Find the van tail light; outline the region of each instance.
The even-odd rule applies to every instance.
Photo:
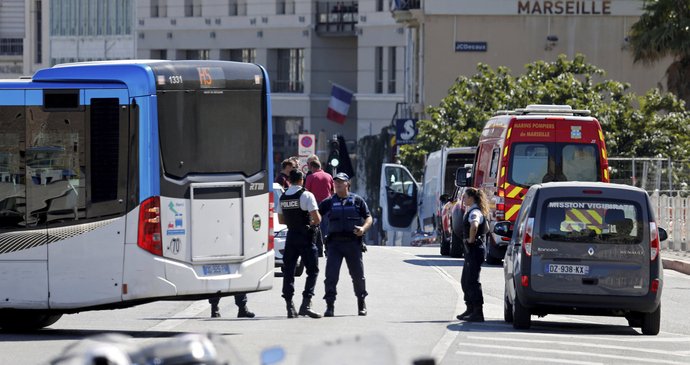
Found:
[[[503,189],[498,189],[497,193],[496,204],[496,209],[495,213],[497,222],[505,219],[505,190]]]
[[[525,275],[522,275],[521,278],[521,283],[522,287],[528,287],[529,285],[529,276]]]
[[[653,261],[658,257],[660,247],[660,243],[658,230],[657,226],[655,222],[650,222],[650,260]]]
[[[660,285],[660,281],[657,277],[657,279],[652,280],[650,284],[650,291],[653,293],[657,293]]]
[[[533,230],[534,218],[528,218],[525,228],[523,236],[523,247],[524,251],[527,256],[531,256],[532,252],[532,244]]]
[[[139,210],[138,237],[137,245],[141,248],[155,255],[162,256],[162,243],[160,209],[160,196],[153,196],[142,202]]]
[[[268,243],[267,252],[273,251],[274,247],[274,204],[275,206],[274,198],[274,194],[271,192],[269,192],[269,206],[268,229]]]

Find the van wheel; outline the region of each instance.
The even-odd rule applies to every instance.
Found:
[[[642,315],[637,313],[633,314],[630,314],[626,316],[629,326],[634,328],[638,328],[642,327]]]
[[[659,305],[655,311],[651,313],[643,313],[642,319],[641,330],[644,335],[657,335],[660,329],[661,309],[661,305]]]
[[[452,237],[450,243],[450,256],[456,258],[460,258],[464,256],[464,251],[462,239],[459,237],[454,233],[452,233]]]
[[[516,292],[516,296],[512,307],[513,327],[516,329],[529,329],[531,325],[531,315],[529,310],[522,305],[519,298]]]
[[[295,268],[295,271],[294,276],[298,277],[302,275],[304,271],[305,267],[303,262],[301,258],[300,258]]]
[[[504,287],[504,321],[508,323],[514,322],[513,321],[513,307],[510,303],[508,296],[508,292]]]
[[[61,318],[62,314],[49,314],[32,311],[25,311],[20,310],[16,311],[6,311],[0,318],[0,328],[5,332],[28,332],[38,330],[51,325],[58,321]]]

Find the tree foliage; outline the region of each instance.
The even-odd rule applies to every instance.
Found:
[[[649,0],[644,2],[644,12],[640,17],[637,22],[632,25],[629,38],[635,62],[641,61],[646,64],[652,64],[668,56],[673,57],[673,62],[667,70],[667,88],[690,105],[690,0]]]
[[[589,109],[600,122],[604,131],[609,156],[642,157],[662,156],[677,160],[686,160],[690,149],[690,113],[684,109],[684,103],[671,94],[652,89],[641,97],[629,92],[629,84],[604,79],[605,71],[586,62],[584,55],[577,55],[572,61],[561,55],[553,62],[539,61],[526,65],[524,75],[512,76],[510,70],[504,67],[494,69],[484,64],[479,64],[475,75],[458,77],[446,96],[438,106],[428,107],[426,111],[430,119],[418,121],[418,144],[401,147],[401,159],[417,176],[422,170],[426,155],[445,146],[475,146],[485,122],[498,110],[510,110],[524,107],[529,104],[566,104],[578,109]]]

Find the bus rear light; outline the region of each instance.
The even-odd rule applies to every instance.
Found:
[[[652,280],[650,284],[650,291],[653,293],[657,293],[660,285],[660,281],[657,277],[657,279]]]
[[[660,243],[658,229],[656,223],[652,221],[650,224],[650,260],[655,261],[658,256],[660,247]]]
[[[160,197],[156,196],[147,199],[141,203],[139,214],[138,235],[138,239],[137,243],[139,247],[155,255],[162,256],[162,238],[160,220]]]
[[[531,256],[532,252],[532,238],[533,230],[534,218],[528,218],[525,228],[523,236],[523,247],[524,251],[527,256]]]
[[[274,249],[274,205],[275,205],[273,192],[269,192],[269,207],[268,230],[268,242],[267,253]]]
[[[525,275],[522,275],[521,278],[521,285],[524,287],[528,287],[529,285],[529,276]]]

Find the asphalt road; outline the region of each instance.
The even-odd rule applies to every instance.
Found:
[[[364,259],[367,279],[369,316],[357,317],[356,302],[345,264],[342,271],[335,317],[318,319],[303,318],[287,319],[280,291],[282,277],[276,277],[272,291],[249,294],[249,308],[258,315],[253,319],[237,319],[233,298],[224,298],[221,302],[222,318],[210,319],[208,302],[159,302],[123,310],[89,312],[65,316],[50,328],[31,334],[0,334],[0,364],[46,364],[66,347],[89,336],[115,332],[131,336],[137,345],[147,345],[169,340],[176,335],[189,332],[212,332],[220,334],[247,364],[258,364],[262,350],[280,345],[286,352],[284,364],[304,364],[306,357],[332,356],[340,360],[372,354],[372,364],[411,364],[413,359],[432,356],[443,364],[472,364],[476,363],[509,364],[555,363],[592,364],[634,364],[639,363],[690,364],[690,321],[687,306],[690,301],[690,277],[666,269],[662,305],[662,327],[659,336],[644,336],[621,318],[562,316],[533,317],[533,327],[528,331],[516,331],[502,320],[503,279],[501,267],[484,267],[481,274],[485,297],[485,324],[466,324],[455,320],[455,315],[464,309],[459,281],[463,260],[438,256],[438,247],[371,247]],[[325,262],[321,260],[321,269],[314,306],[317,311],[324,311],[323,269]],[[360,360],[348,362],[328,361],[322,357],[319,363],[367,363]],[[298,278],[297,288],[303,288],[304,278]],[[387,363],[386,354],[393,357]]]

